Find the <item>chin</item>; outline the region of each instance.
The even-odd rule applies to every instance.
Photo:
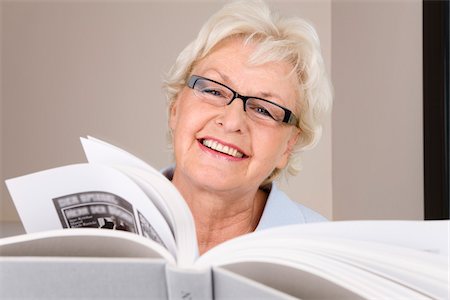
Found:
[[[237,180],[236,176],[230,175],[226,175],[222,172],[200,172],[195,178],[191,178],[197,181],[192,183],[198,186],[205,190],[216,191],[216,192],[232,190],[247,185],[241,180]]]

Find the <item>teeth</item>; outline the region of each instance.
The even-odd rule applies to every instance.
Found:
[[[228,146],[224,145],[221,144],[216,141],[206,139],[204,140],[203,141],[203,145],[214,150],[234,157],[241,158],[243,157],[243,153],[239,152],[239,151]]]

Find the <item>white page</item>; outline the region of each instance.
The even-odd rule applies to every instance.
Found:
[[[223,268],[240,275],[264,284],[268,286],[302,299],[416,299],[431,299],[401,285],[394,284],[379,277],[366,273],[347,265],[340,265],[331,260],[318,260],[313,256],[306,253],[303,257],[305,261],[301,263],[295,263],[287,264],[283,261],[269,260],[265,261],[247,260],[230,265],[220,266]]]
[[[369,241],[410,248],[422,251],[430,252],[446,256],[449,254],[450,224],[449,220],[433,221],[386,220],[378,220],[376,221],[366,220],[360,221],[342,221],[326,222],[303,224],[274,228],[252,233],[252,235],[244,238],[254,238],[259,235],[266,236],[288,237],[297,236],[307,236],[333,238],[340,238],[363,241]]]
[[[162,174],[146,163],[142,160],[128,152],[120,148],[103,141],[90,136],[87,138],[80,138],[86,157],[89,163],[97,163],[121,168],[126,167],[130,169],[138,169],[142,170],[154,179],[164,177],[163,179],[159,179],[157,183],[161,183],[161,180],[168,180]],[[166,219],[170,227],[174,230],[176,220],[171,215],[170,201],[164,201],[163,197],[152,191],[148,191],[148,195],[155,205],[161,212]]]
[[[88,139],[80,138],[87,158],[90,163],[97,163],[111,166],[121,171],[134,180],[153,202],[163,215],[171,227],[175,237],[178,249],[178,254],[177,261],[180,266],[187,266],[192,264],[194,260],[198,255],[198,249],[194,221],[189,208],[179,192],[167,178],[148,164],[124,150],[100,140],[89,136]]]
[[[368,283],[363,284],[367,289],[375,282],[372,277],[380,277],[381,283],[376,284],[382,286],[384,280],[394,282],[398,285],[415,289],[418,294],[427,294],[431,297],[441,298],[448,294],[449,281],[447,276],[449,271],[448,260],[448,227],[449,221],[434,221],[430,222],[418,221],[349,221],[345,222],[332,222],[281,227],[258,232],[229,241],[212,249],[199,258],[196,265],[201,268],[211,264],[221,266],[248,261],[277,261],[292,266],[306,264],[313,267],[311,272],[323,276],[333,275],[327,279],[340,285],[356,286],[359,279],[356,274],[367,274],[367,278],[371,278]],[[345,274],[338,269],[334,271],[335,265],[343,265],[358,269]],[[309,260],[305,260],[306,255],[313,255]],[[390,229],[390,233],[383,233],[386,228]],[[364,290],[359,293],[368,293]]]
[[[73,194],[97,192],[108,192],[132,204],[137,233],[143,234],[142,221],[146,219],[170,252],[175,256],[177,251],[174,239],[169,227],[159,212],[134,182],[122,173],[110,167],[92,164],[77,164],[48,170],[7,180],[7,185],[25,229],[28,233],[33,232],[58,229],[63,228],[62,222],[63,218],[59,215],[55,206],[54,199],[62,198]],[[139,212],[143,218],[139,218]]]
[[[146,194],[152,199],[160,199],[168,203],[170,207],[169,213],[171,218],[176,221],[173,228],[177,246],[177,263],[179,267],[190,267],[198,256],[198,249],[195,226],[192,216],[189,209],[182,199],[182,205],[177,205],[181,203],[176,200],[178,196],[178,192],[171,184],[167,185],[164,181],[160,182],[160,177],[142,170],[123,167],[118,167],[116,168],[122,171],[135,181]]]
[[[327,257],[349,264],[385,278],[404,286],[410,287],[420,293],[428,295],[433,298],[441,298],[449,293],[448,269],[448,261],[444,256],[436,255],[411,249],[369,242],[362,242],[350,247],[347,243],[339,247],[335,244],[321,249],[317,249],[315,252]]]
[[[147,171],[151,173],[155,172],[161,175],[160,173],[144,161],[132,154],[116,146],[91,136],[86,137],[88,138],[80,138],[86,156],[89,162],[101,163],[103,164],[126,165],[132,167],[140,168]]]
[[[370,242],[346,241],[333,241],[307,238],[287,239],[268,238],[259,240],[255,242],[245,241],[232,247],[224,247],[206,254],[200,258],[198,267],[205,267],[211,264],[227,268],[232,265],[253,263],[256,267],[257,263],[274,263],[291,268],[297,268],[355,292],[365,297],[377,299],[381,294],[386,298],[390,293],[393,299],[398,297],[409,298],[414,295],[440,298],[448,293],[448,281],[446,276],[448,269],[444,257],[411,249]],[[257,272],[253,276],[257,278],[266,276]],[[275,277],[272,270],[266,269],[267,273]],[[438,260],[429,260],[431,255]],[[251,270],[243,270],[244,274]]]
[[[175,264],[174,257],[161,245],[151,240],[135,234],[123,231],[118,231],[88,228],[77,228],[68,230],[64,229],[37,232],[0,239],[0,252],[3,257],[13,256],[32,257],[44,256],[47,257],[83,257],[96,258],[97,260],[111,257],[124,259],[125,258],[162,258],[167,262],[171,264]]]

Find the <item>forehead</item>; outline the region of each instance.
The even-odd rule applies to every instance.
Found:
[[[292,65],[285,61],[278,61],[259,64],[251,63],[252,54],[257,50],[257,44],[253,43],[244,43],[243,38],[231,38],[221,42],[213,48],[207,56],[197,62],[193,68],[193,74],[204,76],[228,85],[242,94],[261,97],[274,96],[269,98],[284,105],[288,105],[293,109],[298,95],[298,83]]]

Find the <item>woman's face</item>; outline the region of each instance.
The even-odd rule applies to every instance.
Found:
[[[173,142],[176,165],[175,176],[182,176],[197,187],[215,192],[238,190],[255,189],[270,175],[275,168],[285,168],[290,152],[298,137],[298,129],[293,126],[278,124],[270,126],[256,122],[247,116],[241,99],[236,99],[228,106],[218,107],[202,101],[191,88],[185,86],[178,96],[170,112],[170,124],[173,134]],[[292,67],[286,62],[267,63],[257,66],[248,64],[249,57],[255,47],[251,44],[244,46],[242,39],[230,39],[218,45],[210,54],[195,65],[191,74],[205,77],[224,84],[242,95],[260,97],[277,103],[295,112],[296,86],[296,78],[292,75],[288,76]]]

